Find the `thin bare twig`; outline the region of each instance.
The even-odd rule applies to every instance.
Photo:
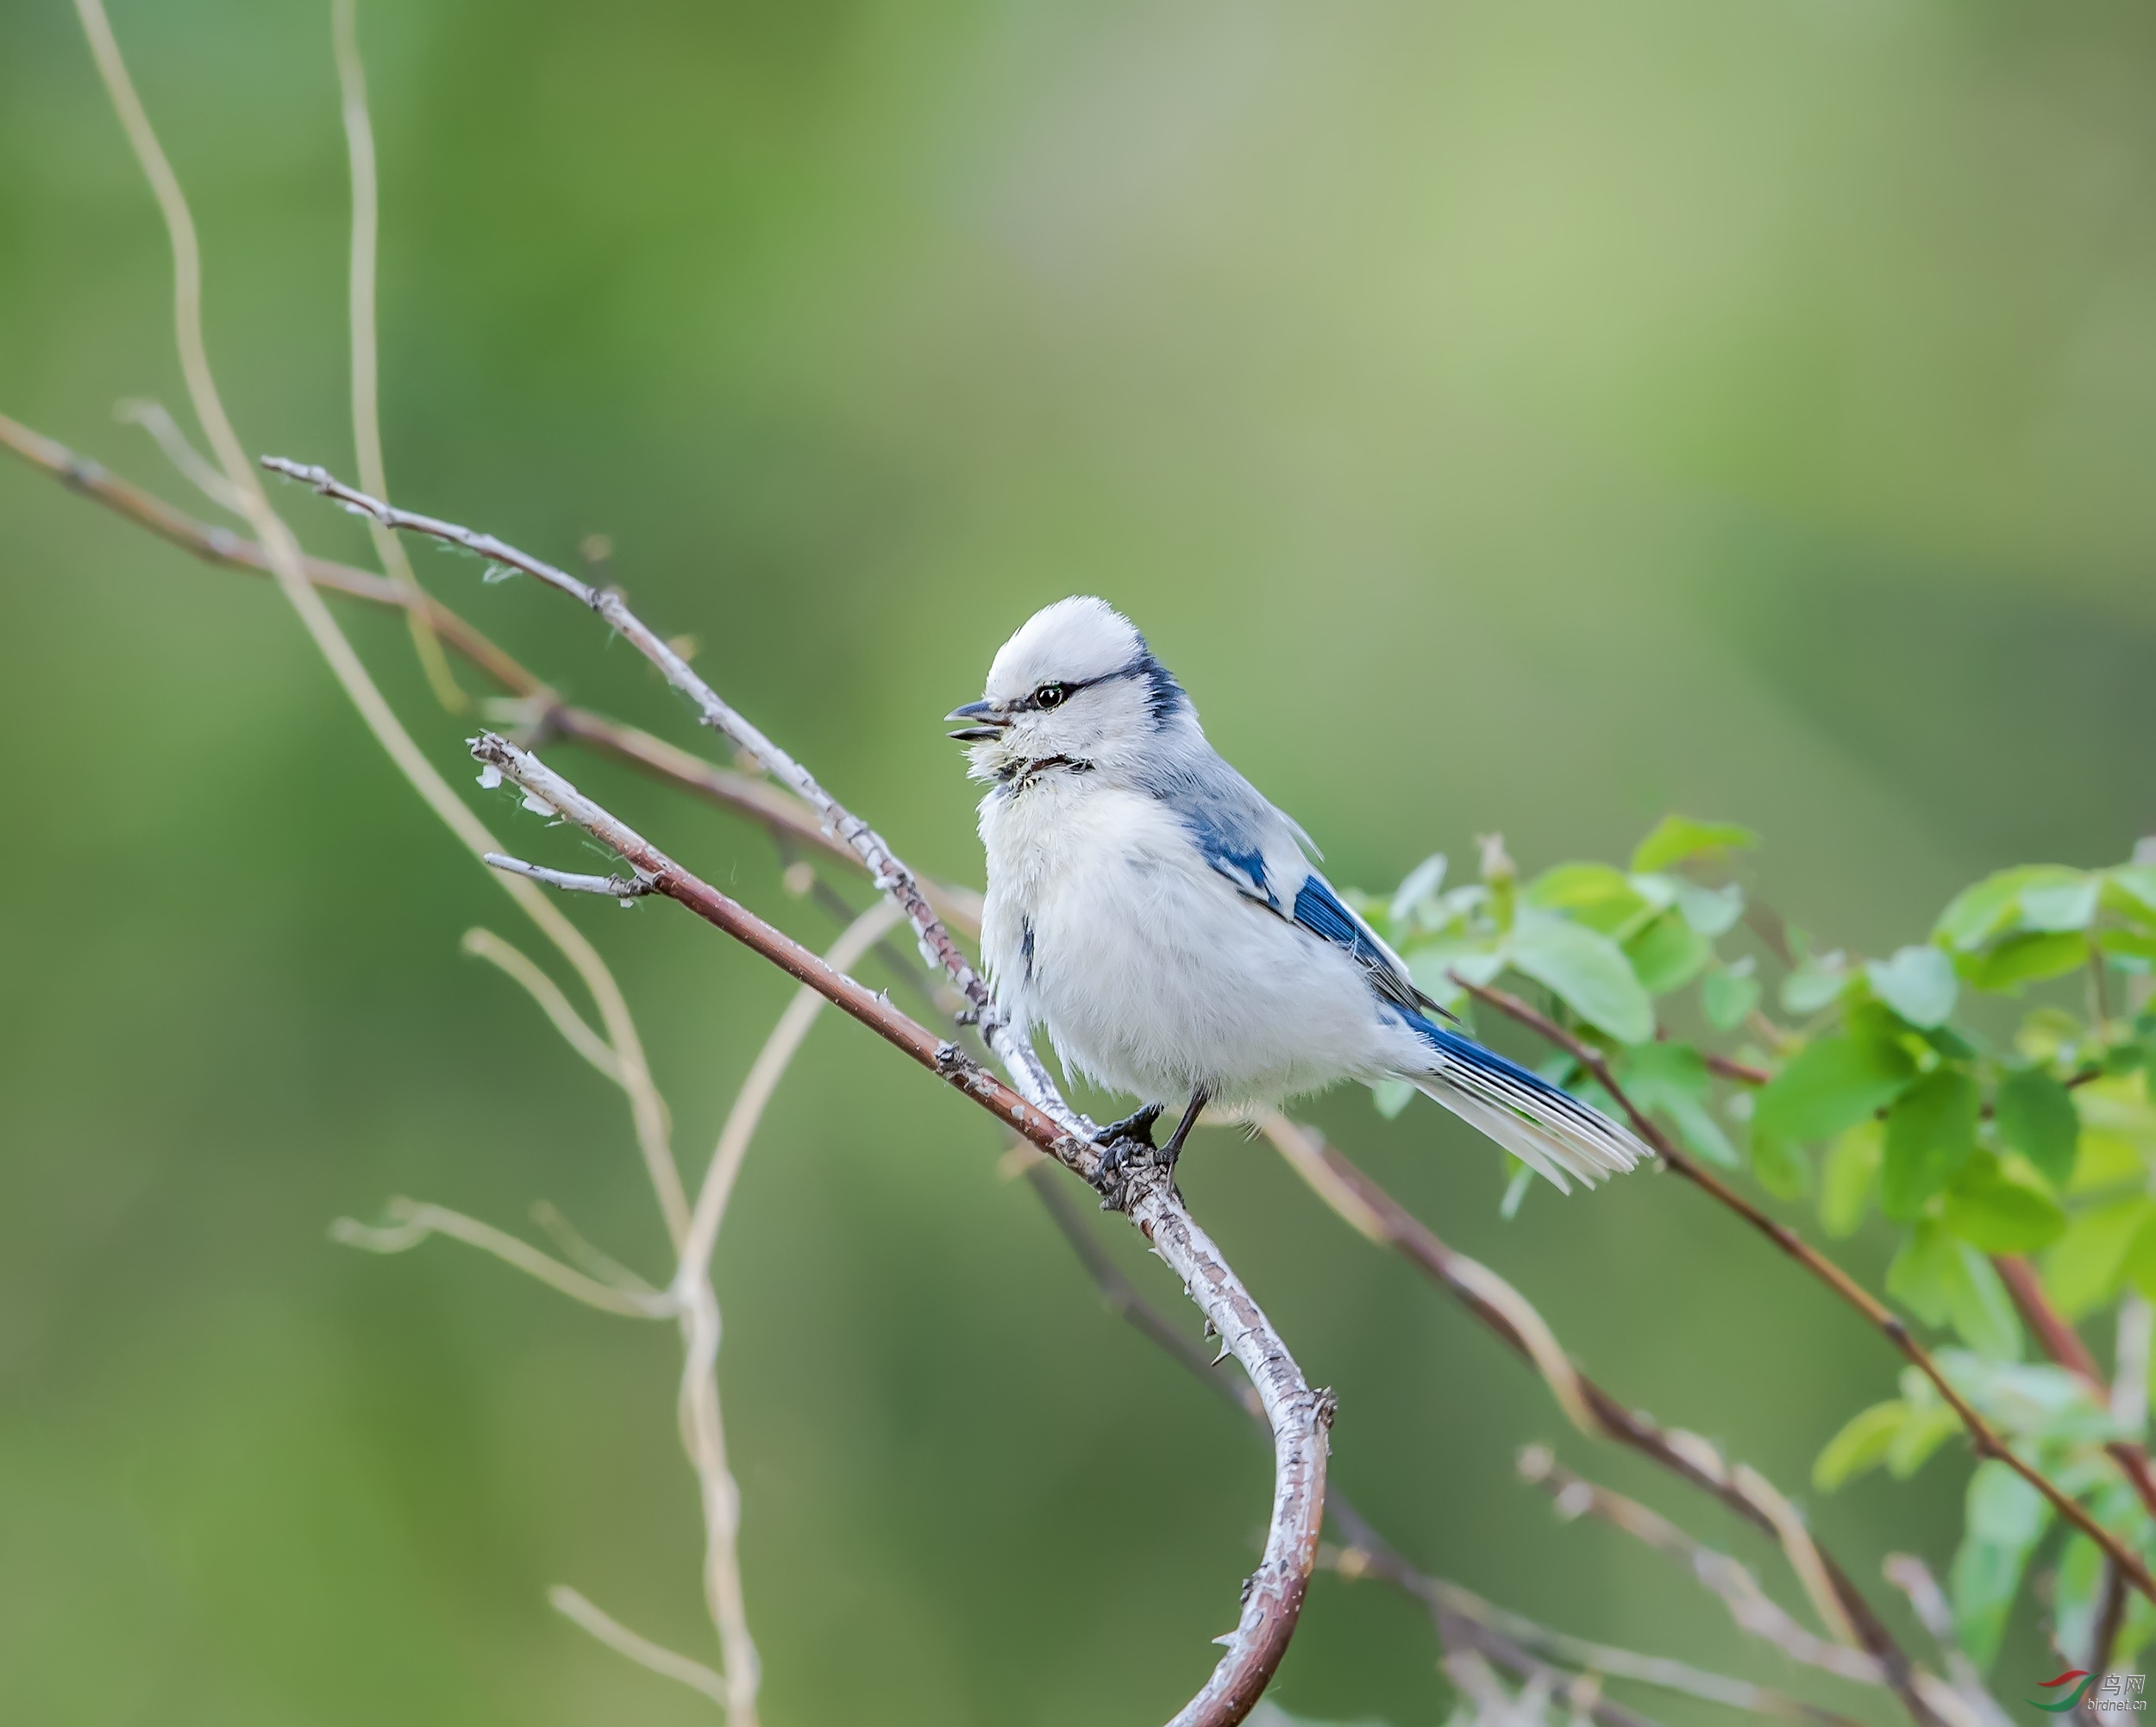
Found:
[[[478,1219],[433,1205],[399,1197],[392,1199],[386,1210],[392,1221],[388,1226],[370,1226],[349,1218],[336,1218],[330,1227],[331,1238],[342,1244],[385,1255],[406,1251],[436,1234],[456,1239],[487,1253],[582,1303],[624,1317],[652,1319],[674,1318],[680,1308],[672,1294],[644,1291],[605,1283],[552,1259],[524,1242]]]
[[[728,1117],[699,1193],[670,1292],[681,1311],[685,1348],[678,1405],[683,1443],[699,1480],[706,1534],[704,1580],[707,1603],[721,1639],[730,1727],[754,1727],[761,1666],[749,1628],[738,1555],[740,1494],[730,1467],[715,1366],[721,1337],[720,1313],[710,1274],[711,1253],[735,1179],[761,1116],[784,1072],[799,1048],[825,998],[805,987],[790,1003],[756,1059]],[[899,915],[881,901],[848,927],[825,956],[825,964],[842,973],[878,941]]]
[[[1711,1443],[1695,1434],[1660,1426],[1644,1412],[1633,1410],[1577,1368],[1553,1342],[1534,1348],[1518,1323],[1520,1311],[1532,1306],[1494,1273],[1454,1251],[1361,1168],[1313,1131],[1276,1113],[1262,1128],[1284,1157],[1335,1211],[1367,1238],[1397,1252],[1545,1375],[1568,1416],[1589,1431],[1625,1444],[1706,1492],[1781,1543],[1802,1583],[1830,1587],[1833,1606],[1821,1614],[1830,1628],[1849,1627],[1916,1721],[1936,1727],[1939,1717],[1919,1693],[1917,1670],[1846,1572],[1811,1539],[1800,1520],[1779,1513],[1786,1502],[1752,1470],[1729,1463]],[[1510,1299],[1491,1298],[1500,1286]]]
[[[1510,1641],[1518,1649],[1581,1668],[1772,1716],[1845,1723],[1845,1718],[1758,1686],[1670,1661],[1572,1637],[1498,1606],[1458,1585],[1419,1570],[1359,1515],[1336,1485],[1329,1486],[1326,1517],[1343,1532],[1340,1544],[1321,1544],[1318,1563],[1349,1582],[1367,1577],[1384,1582],[1423,1602],[1438,1615],[1449,1613]],[[1025,1149],[1027,1180],[1091,1277],[1108,1309],[1152,1342],[1213,1392],[1264,1427],[1263,1410],[1248,1386],[1231,1380],[1139,1292],[1104,1251],[1044,1159]],[[1884,1683],[1874,1662],[1866,1675],[1874,1685]],[[1478,1641],[1482,1653],[1502,1660],[1502,1653]],[[1858,1662],[1868,1659],[1837,1649],[1833,1652]]]
[[[376,301],[379,219],[378,174],[363,62],[357,35],[356,0],[332,0],[332,32],[340,84],[352,191],[352,219],[348,264],[349,351],[354,445],[363,485],[381,496],[388,495],[379,424]],[[450,711],[466,711],[472,704],[455,679],[429,623],[428,608],[416,602],[422,591],[401,543],[394,535],[370,521],[370,535],[384,571],[406,597],[405,612],[416,652],[436,698]]]
[[[567,1044],[604,1076],[619,1085],[620,1070],[611,1046],[584,1021],[554,979],[512,943],[484,928],[467,929],[461,942],[463,951],[492,964],[527,991]]]
[[[270,506],[259,474],[248,460],[222,402],[203,335],[200,250],[188,203],[132,82],[101,0],[76,0],[76,7],[100,75],[160,211],[174,260],[174,336],[191,404],[226,478],[242,499],[265,562],[317,647],[377,741],[421,798],[476,857],[497,848],[486,830],[427,760],[389,706],[308,578],[303,554],[288,527]],[[598,1007],[619,1062],[642,1153],[674,1239],[686,1227],[686,1199],[665,1141],[665,1120],[626,1002],[596,950],[536,885],[513,878],[498,876],[512,898],[573,965]]]
[[[765,779],[718,766],[640,729],[562,701],[548,685],[445,604],[423,591],[408,593],[381,574],[308,555],[301,565],[307,581],[320,590],[391,610],[422,609],[435,636],[517,700],[518,723],[617,760],[765,828],[780,844],[803,843],[858,869],[861,860],[849,846],[823,830],[811,810],[793,794]],[[266,554],[254,539],[199,522],[61,444],[0,414],[0,446],[73,491],[208,563],[254,574],[271,574]],[[944,921],[968,932],[978,929],[981,900],[975,890],[923,878],[921,887]]]
[[[1889,1554],[1882,1564],[1885,1579],[1905,1593],[1916,1616],[1940,1649],[1956,1695],[1962,1700],[1978,1727],[2009,1727],[2011,1719],[1991,1696],[1977,1666],[1962,1649],[1951,1607],[1942,1590],[1922,1560],[1905,1554]]]
[[[1211,1679],[1175,1719],[1173,1727],[1231,1727],[1244,1718],[1269,1680],[1293,1633],[1314,1561],[1323,1504],[1331,1396],[1309,1390],[1288,1351],[1217,1249],[1175,1198],[1165,1171],[1148,1166],[1136,1171],[1124,1191],[1122,1208],[1172,1270],[1250,1376],[1264,1405],[1275,1439],[1276,1484],[1261,1567],[1246,1586],[1244,1611]],[[473,755],[623,857],[640,878],[821,994],[1096,1187],[1106,1186],[1108,1173],[1100,1148],[893,1006],[685,869],[534,757],[491,733],[473,740]]]
[[[922,884],[874,830],[828,793],[806,769],[723,699],[670,642],[636,616],[617,589],[599,589],[498,538],[442,519],[402,510],[338,479],[322,466],[265,455],[260,466],[311,486],[317,492],[397,530],[417,533],[455,545],[486,560],[527,574],[592,610],[659,670],[671,686],[694,704],[700,719],[810,806],[821,828],[852,848],[879,891],[890,895],[906,912],[925,954],[944,971],[964,996],[982,1036],[1029,1098],[1075,1130],[1081,1124],[1029,1042],[1008,1027],[986,983],[950,933]]]
[[[558,1585],[548,1592],[548,1604],[600,1642],[636,1664],[699,1691],[724,1706],[727,1702],[726,1681],[720,1674],[701,1663],[658,1645],[624,1627],[571,1587]]]
[[[2096,1543],[2135,1590],[2156,1602],[2156,1580],[2145,1563],[2081,1505],[2013,1449],[1967,1401],[1904,1322],[1839,1266],[1804,1242],[1802,1236],[1736,1192],[1681,1149],[1624,1092],[1602,1052],[1517,997],[1492,986],[1470,981],[1453,973],[1452,979],[1475,998],[1527,1027],[1578,1061],[1608,1092],[1666,1166],[1749,1223],[1877,1328],[1931,1384],[1961,1421],[1978,1456],[2000,1461],[2040,1493],[2062,1517]]]
[[[2052,1360],[2080,1380],[2106,1405],[2112,1400],[2112,1387],[2078,1332],[2050,1302],[2035,1267],[2022,1257],[2002,1255],[1992,1261],[2018,1311]],[[2116,1462],[2147,1509],[2156,1513],[2156,1474],[2145,1447],[2131,1440],[2115,1439],[2106,1442],[2103,1449]]]
[[[1747,1567],[1705,1544],[1644,1505],[1601,1487],[1561,1466],[1547,1447],[1530,1446],[1520,1452],[1518,1466],[1522,1478],[1550,1492],[1563,1517],[1596,1516],[1653,1548],[1684,1561],[1699,1582],[1723,1601],[1732,1617],[1744,1630],[1776,1646],[1792,1659],[1857,1682],[1882,1686],[1887,1682],[1883,1665],[1868,1654],[1810,1633],[1765,1592]]]

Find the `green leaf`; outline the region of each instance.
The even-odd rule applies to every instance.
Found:
[[[1624,942],[1624,949],[1641,985],[1651,997],[1667,993],[1691,981],[1713,960],[1713,945],[1678,910],[1671,910],[1658,916]]]
[[[2115,867],[2104,873],[2105,891],[2104,902],[2129,916],[2156,917],[2156,864],[2130,864]]]
[[[1656,907],[1626,876],[1611,866],[1593,862],[1572,862],[1557,865],[1539,876],[1526,890],[1525,903],[1540,910],[1556,911],[1603,934],[1620,937],[1653,912]]]
[[[1880,1186],[1882,1211],[1891,1219],[1906,1222],[1916,1217],[1931,1195],[1941,1190],[1973,1153],[1980,1101],[1977,1080],[1965,1070],[1943,1066],[1914,1082],[1892,1104],[1888,1113]]]
[[[1938,948],[1931,946],[1902,947],[1890,960],[1869,962],[1865,971],[1874,994],[1911,1025],[1928,1029],[1942,1025],[1952,1011],[1959,986],[1951,960]]]
[[[2021,866],[1996,873],[1964,891],[1943,911],[1934,929],[1934,937],[1965,952],[1975,949],[1993,937],[2016,927],[2054,929],[2065,927],[2058,923],[2029,924],[2023,922],[2024,895],[2035,892],[2040,910],[2056,915],[2074,891],[2090,879],[2084,872],[2055,865]]]
[[[2021,893],[2021,924],[2024,929],[2038,932],[2084,931],[2094,919],[2099,904],[2101,880],[2096,876],[2084,876],[2072,881],[2050,881],[2025,887]]]
[[[1404,1079],[1387,1079],[1371,1086],[1373,1099],[1379,1114],[1388,1119],[1396,1118],[1405,1109],[1414,1094],[1414,1087]]]
[[[1641,1110],[1667,1116],[1688,1146],[1707,1160],[1728,1167],[1738,1167],[1741,1160],[1707,1103],[1712,1088],[1709,1073],[1696,1048],[1677,1042],[1650,1042],[1627,1052],[1622,1063],[1621,1083]]]
[[[1513,937],[1509,956],[1514,968],[1547,986],[1583,1017],[1625,1043],[1643,1043],[1653,1037],[1654,1018],[1651,1002],[1621,948],[1606,936],[1561,917],[1538,911],[1522,913]]]
[[[2028,1254],[2049,1245],[2066,1230],[2067,1215],[2048,1194],[2009,1178],[1990,1154],[1979,1153],[1947,1188],[1941,1221],[1950,1232],[1989,1254]]]
[[[1845,1131],[1833,1142],[1825,1165],[1820,1204],[1821,1223],[1830,1236],[1839,1239],[1852,1235],[1861,1223],[1883,1153],[1883,1127],[1877,1121],[1868,1119]]]
[[[2043,1281],[2053,1305],[2069,1321],[2076,1321],[2115,1298],[2124,1279],[2128,1255],[2146,1227],[2156,1217],[2156,1202],[2145,1196],[2137,1196],[2071,1216],[2067,1230],[2043,1256]]]
[[[1718,1029],[1728,1032],[1745,1022],[1760,1002],[1761,990],[1754,960],[1748,954],[1732,964],[1709,971],[1701,980],[1701,1009],[1710,1024]]]
[[[1795,1142],[1758,1136],[1756,1132],[1750,1145],[1753,1173],[1770,1193],[1779,1199],[1793,1201],[1802,1198],[1810,1190],[1812,1168],[1802,1145]]]
[[[1728,932],[1742,916],[1745,901],[1742,887],[1733,883],[1711,889],[1682,876],[1662,878],[1670,883],[1677,905],[1692,928],[1702,935],[1712,939]]]
[[[1665,817],[1640,842],[1632,857],[1630,868],[1635,874],[1663,870],[1703,853],[1720,850],[1755,848],[1760,842],[1757,833],[1735,823],[1700,821],[1672,814]]]
[[[2051,1520],[2052,1509],[2042,1495],[2002,1461],[1990,1460],[1977,1465],[1968,1489],[1964,1539],[1949,1571],[1949,1590],[1959,1641],[1979,1668],[1988,1669],[1996,1659],[2006,1621],[2030,1555]]]
[[[1915,1061],[1897,1042],[1875,1037],[1839,1036],[1819,1039],[1803,1048],[1758,1096],[1753,1117],[1753,1136],[1799,1142],[1822,1139],[1858,1123],[1898,1096],[1915,1075]]]
[[[2061,1082],[2040,1069],[2010,1072],[2002,1079],[1996,1092],[1995,1119],[2001,1141],[2023,1155],[2053,1186],[2063,1190],[2071,1177],[2080,1133],[2080,1123],[2071,1092]]]
[[[1898,1480],[1911,1477],[1945,1441],[1963,1434],[1963,1425],[1958,1413],[1942,1401],[1934,1400],[1917,1409],[1892,1442],[1885,1462],[1890,1474]]]
[[[2061,1547],[2053,1580],[2052,1612],[2059,1647],[2086,1650],[2092,1646],[2097,1632],[2106,1582],[2104,1555],[2093,1541],[2076,1530],[2069,1534]]]
[[[1888,1291],[1930,1326],[1951,1325],[1977,1353],[1994,1360],[2016,1360],[2021,1349],[2021,1331],[2008,1292],[1988,1260],[1972,1246],[1949,1235],[1936,1219],[1921,1219],[1889,1267]]]
[[[2040,981],[2071,973],[2086,963],[2089,948],[2085,936],[2078,933],[2020,935],[2011,937],[1988,953],[1959,955],[1955,963],[1961,975],[1976,988],[1990,992],[2014,993],[2025,983]]]
[[[1779,998],[1785,1011],[1802,1018],[1825,1007],[1840,996],[1850,980],[1843,954],[1837,952],[1805,960],[1783,979]]]
[[[1401,929],[1426,901],[1440,892],[1447,867],[1447,857],[1441,853],[1432,855],[1409,873],[1395,893],[1388,908],[1388,921],[1395,929]]]
[[[1913,1411],[1899,1398],[1871,1405],[1855,1415],[1831,1438],[1815,1460],[1811,1478],[1816,1490],[1832,1493],[1850,1479],[1883,1463],[1897,1435]]]

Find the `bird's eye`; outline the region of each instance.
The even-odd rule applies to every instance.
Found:
[[[1033,699],[1036,705],[1042,709],[1052,709],[1060,705],[1068,693],[1065,686],[1060,684],[1048,684],[1039,687],[1034,693]]]

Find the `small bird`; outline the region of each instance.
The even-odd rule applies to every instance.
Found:
[[[1438,1022],[1438,1005],[1415,986],[1404,963],[1313,867],[1313,842],[1209,745],[1188,696],[1130,621],[1099,598],[1071,597],[1037,611],[995,654],[982,698],[947,716],[968,750],[971,777],[989,785],[978,815],[988,873],[981,942],[984,965],[1001,1008],[1026,1029],[1044,1026],[1065,1067],[1140,1099],[1144,1107],[1100,1136],[1116,1167],[1171,1104],[1183,1112],[1156,1161],[1171,1170],[1193,1126],[1206,1109],[1250,1121],[1288,1098],[1344,1080],[1410,1082],[1567,1192],[1567,1175],[1589,1185],[1648,1155],[1635,1136],[1542,1078]]]

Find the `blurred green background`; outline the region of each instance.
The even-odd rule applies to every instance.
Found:
[[[2099,864],[2156,826],[2156,16],[2142,3],[1167,4],[893,5],[363,0],[384,181],[383,394],[396,491],[562,560],[599,531],[647,616],[700,639],[699,668],[926,869],[978,880],[969,790],[937,723],[1036,604],[1093,590],[1131,610],[1192,691],[1219,745],[1321,840],[1336,881],[1385,889],[1427,853],[1501,829],[1524,865],[1616,854],[1670,806],[1764,829],[1760,891],[1828,942],[1890,949],[1976,873],[2028,858]],[[705,1655],[694,1498],[672,1434],[673,1336],[584,1311],[450,1244],[381,1261],[330,1246],[325,1225],[407,1192],[519,1228],[540,1197],[650,1272],[662,1244],[617,1102],[501,979],[457,953],[468,925],[525,932],[374,750],[273,591],[163,548],[16,465],[0,466],[0,727],[12,835],[0,872],[0,1718],[47,1723],[691,1723],[710,1709],[592,1644],[543,1604],[561,1580],[658,1639]],[[753,1155],[719,1252],[727,1399],[770,1723],[1078,1723],[1159,1719],[1197,1685],[1252,1558],[1269,1467],[1237,1418],[1106,1315],[979,1116],[835,1018],[818,1027]],[[1697,1498],[1562,1430],[1542,1386],[1473,1325],[1320,1210],[1265,1148],[1207,1133],[1185,1168],[1188,1196],[1340,1409],[1335,1476],[1416,1560],[1566,1629],[1796,1685],[1675,1567],[1601,1527],[1560,1525],[1510,1467],[1526,1440],[1649,1499],[1788,1586],[1771,1550]],[[1888,1348],[1694,1192],[1649,1178],[1499,1221],[1500,1161],[1426,1104],[1388,1124],[1358,1091],[1307,1111],[1457,1242],[1513,1277],[1620,1395],[1720,1441],[1796,1493],[1821,1441],[1893,1381]],[[115,25],[204,228],[212,348],[244,441],[349,471],[342,303],[347,194],[325,0],[114,0]],[[185,491],[112,403],[154,394],[180,408],[164,240],[63,0],[0,6],[0,407],[169,494]],[[573,907],[622,970],[694,1163],[787,992],[777,975],[667,908]],[[1275,1695],[1299,1714],[1424,1722],[1445,1706],[1427,1622],[1376,1586],[1321,1578]],[[578,697],[692,739],[667,693],[570,606],[422,553],[425,579]],[[682,858],[821,945],[833,924],[784,893],[761,834],[620,773],[563,761]],[[1964,1462],[1810,1505],[1817,1526],[1917,1644],[1878,1556],[1952,1551]],[[348,623],[436,760],[461,775],[463,723],[431,706],[394,620]],[[354,524],[292,491],[279,500],[316,550],[365,559]],[[2026,1601],[2001,1689],[2052,1670]],[[1177,1292],[1112,1229],[1105,1236],[1181,1320]],[[1876,1284],[1883,1236],[1846,1254]]]

